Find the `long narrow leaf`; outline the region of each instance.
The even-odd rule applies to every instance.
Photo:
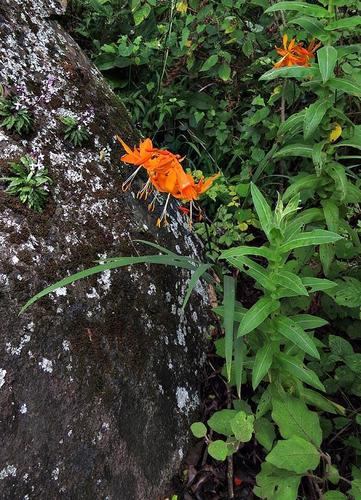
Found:
[[[224,316],[225,343],[226,368],[228,381],[230,381],[231,375],[231,371],[233,351],[234,327],[235,294],[236,282],[232,276],[224,275],[224,294],[223,298]]]
[[[191,278],[188,284],[187,291],[183,301],[182,310],[184,310],[187,304],[192,292],[198,281],[202,276],[211,266],[211,264],[201,264],[193,273]]]
[[[173,265],[177,267],[182,267],[188,269],[194,269],[193,265],[178,261],[169,256],[163,255],[147,255],[149,256],[129,257],[119,257],[116,261],[108,262],[84,270],[76,273],[61,280],[46,288],[27,301],[20,311],[20,315],[29,307],[43,297],[53,292],[59,288],[62,288],[79,280],[105,271],[136,264],[154,264]]]

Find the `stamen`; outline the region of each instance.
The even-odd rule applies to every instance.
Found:
[[[154,211],[156,202],[157,202],[159,197],[159,193],[157,192],[156,192],[153,199],[149,204],[148,206],[148,210],[153,212]]]
[[[151,182],[149,178],[148,180],[140,191],[138,191],[137,196],[138,199],[142,199],[146,200],[148,197],[151,191],[151,190],[149,187]]]
[[[142,167],[143,166],[139,166],[123,183],[122,186],[122,191],[127,191],[130,187],[134,178],[135,178],[137,174]]]
[[[165,226],[168,224],[167,217],[167,208],[171,194],[169,193],[166,200],[161,216],[157,219],[156,225],[157,227],[161,227],[162,221],[164,226]]]

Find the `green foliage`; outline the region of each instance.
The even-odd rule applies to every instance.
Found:
[[[29,133],[32,127],[32,117],[28,110],[20,102],[18,97],[10,94],[6,95],[4,88],[0,84],[0,126],[10,131],[16,131],[18,134],[23,135]]]
[[[209,456],[222,462],[252,441],[259,444],[258,454],[264,458],[253,492],[261,499],[294,500],[307,493],[305,476],[324,499],[360,498],[361,473],[357,467],[361,454],[360,428],[361,418],[356,401],[361,395],[361,356],[356,347],[361,338],[361,225],[360,220],[361,182],[357,172],[361,162],[361,127],[359,123],[361,82],[359,1],[332,0],[279,2],[228,0],[154,2],[150,0],[134,0],[128,4],[117,0],[78,0],[72,4],[80,19],[74,30],[86,44],[94,60],[125,104],[144,135],[187,157],[193,169],[214,172],[217,165],[223,170],[223,176],[206,194],[206,219],[196,224],[196,230],[206,243],[208,261],[201,263],[154,245],[161,255],[116,258],[63,279],[30,299],[25,308],[55,289],[104,270],[140,263],[175,265],[193,272],[185,298],[185,306],[198,279],[216,272],[223,301],[214,311],[223,321],[224,336],[216,341],[216,353],[225,360],[222,372],[229,392],[234,390],[231,408],[217,410],[205,424],[197,422],[192,425],[193,434],[207,443]],[[280,48],[283,33],[306,46],[313,38],[322,42],[307,66],[272,67],[275,45]],[[343,462],[339,449],[346,449],[349,464]],[[66,124],[77,131],[78,123]]]
[[[42,212],[45,206],[49,192],[49,187],[52,183],[51,179],[48,175],[48,170],[42,166],[35,164],[34,159],[29,156],[23,156],[16,162],[10,163],[10,175],[0,179],[7,184],[6,192],[13,196],[18,197],[21,203],[25,204],[31,209],[37,212]]]
[[[65,125],[64,135],[65,139],[69,140],[75,146],[80,146],[84,143],[89,139],[89,133],[86,128],[80,125],[76,119],[72,117],[68,116],[59,116],[59,120]]]

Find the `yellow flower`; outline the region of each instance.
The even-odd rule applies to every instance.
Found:
[[[339,123],[335,123],[334,126],[329,135],[329,138],[330,142],[334,142],[341,136],[342,132],[342,128]]]
[[[177,2],[176,6],[176,10],[182,14],[184,14],[186,13],[188,8],[188,4],[187,0],[181,0]]]

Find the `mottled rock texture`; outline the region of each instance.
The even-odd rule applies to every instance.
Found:
[[[49,0],[0,0],[0,82],[16,90],[22,104],[29,108],[34,118],[34,130],[26,137],[0,130],[0,177],[8,173],[8,164],[26,153],[32,155],[38,164],[47,166],[54,183],[46,209],[40,216],[0,189],[0,499],[81,499],[154,500],[165,491],[167,482],[178,467],[187,445],[189,422],[199,403],[198,382],[201,372],[205,332],[204,325],[207,296],[200,283],[184,316],[180,310],[189,272],[156,266],[132,268],[103,273],[53,293],[19,317],[19,308],[33,294],[62,277],[91,265],[96,259],[148,251],[132,240],[139,238],[155,241],[184,254],[197,254],[198,243],[185,227],[179,214],[173,217],[169,228],[158,231],[154,228],[155,215],[147,213],[146,204],[137,200],[132,192],[121,193],[120,185],[132,168],[119,166],[120,150],[112,138],[119,131],[131,144],[136,141],[127,113],[98,73],[71,38],[58,24],[57,16],[62,15],[62,3]],[[57,116],[70,113],[84,122],[90,133],[89,142],[81,148],[64,141],[64,128]]]

